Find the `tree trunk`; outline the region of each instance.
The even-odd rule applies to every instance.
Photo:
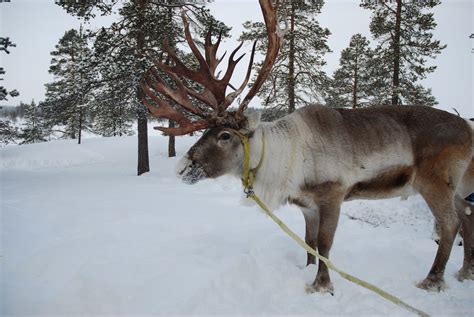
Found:
[[[81,144],[82,134],[83,117],[83,115],[82,108],[79,112],[79,118],[78,135],[78,144]]]
[[[288,69],[288,98],[289,102],[288,109],[288,113],[292,113],[296,109],[295,100],[295,42],[294,30],[295,26],[295,5],[292,1],[290,4],[291,8],[290,19],[289,45]]]
[[[401,26],[401,21],[402,5],[401,0],[397,0],[396,15],[395,28],[394,32],[393,47],[394,50],[393,55],[393,66],[392,89],[392,105],[400,105],[399,90],[400,81],[399,83],[400,63],[400,48]]]
[[[145,109],[143,109],[143,105],[139,103],[137,106],[137,111],[138,133],[138,155],[137,174],[138,176],[144,173],[149,172],[150,168],[149,167],[148,141],[147,126],[147,118]],[[141,90],[137,89],[137,96],[141,97]]]
[[[169,137],[168,148],[168,156],[170,157],[174,157],[176,156],[175,143],[175,136],[170,135]],[[167,15],[168,21],[166,21],[170,24],[172,23],[173,13],[173,8],[169,6],[168,11],[168,17]],[[170,39],[169,44],[172,49],[175,49],[176,44],[175,43],[174,39]],[[170,129],[175,127],[175,123],[173,120],[169,120],[169,125]],[[170,63],[169,59],[167,59],[165,63],[167,65]]]
[[[352,108],[355,109],[357,108],[357,99],[358,81],[358,59],[356,55],[355,59],[354,78],[353,86],[352,101]]]
[[[170,135],[169,137],[168,150],[168,156],[170,157],[174,157],[176,156],[175,143],[175,136]],[[174,128],[175,127],[175,123],[173,120],[169,120],[169,126],[170,128]]]
[[[144,97],[143,93],[139,85],[137,83],[136,92],[137,103],[138,145],[137,176],[150,171],[149,165],[148,142],[147,116],[142,101]],[[138,26],[140,31],[137,34],[137,45],[136,47],[138,56],[142,57],[145,39],[145,34],[143,29],[144,25],[144,19],[143,15],[146,4],[146,0],[136,0],[138,5]],[[141,71],[143,67],[139,67]]]
[[[71,60],[73,65],[75,65],[75,52],[74,48],[76,48],[73,46],[70,52]],[[76,134],[74,126],[71,130],[71,132],[70,136],[72,139],[76,139]],[[73,67],[72,70],[72,77],[75,82],[76,80],[76,74],[75,67]],[[73,118],[74,118],[74,110],[73,112]],[[80,144],[80,142],[77,143]]]
[[[80,105],[79,105],[78,136],[78,144],[81,144],[82,136],[83,115],[84,97],[83,86],[82,88],[83,82],[83,78],[84,78],[82,69],[79,69],[80,88],[79,97],[79,101]],[[82,23],[80,26],[79,36],[81,40],[81,45],[83,45],[82,40],[83,40],[82,29]],[[79,60],[81,64],[83,61],[82,47],[79,51]]]

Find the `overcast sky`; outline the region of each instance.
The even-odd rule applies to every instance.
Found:
[[[51,0],[11,0],[11,3],[0,3],[0,37],[10,37],[17,47],[11,49],[11,54],[0,53],[1,65],[7,70],[2,84],[9,89],[16,89],[20,91],[20,96],[9,100],[8,104],[15,105],[21,101],[29,102],[33,99],[37,101],[44,99],[44,84],[54,79],[47,73],[51,58],[49,54],[66,30],[79,27],[80,21],[68,14]],[[474,67],[474,56],[471,52],[474,42],[469,36],[474,30],[474,0],[446,0],[435,9],[435,16],[438,26],[434,33],[436,38],[448,46],[434,62],[439,68],[424,82],[425,86],[432,88],[435,96],[440,103],[438,107],[452,112],[454,106],[463,116],[474,117],[473,81]],[[368,27],[370,12],[359,7],[360,0],[327,0],[319,19],[321,25],[329,28],[332,33],[329,39],[329,45],[333,52],[327,55],[327,65],[325,69],[330,75],[337,66],[341,50],[347,46],[351,36],[356,33],[362,33],[370,38]],[[215,0],[210,7],[215,16],[233,28],[232,33],[236,39],[242,30],[242,23],[247,20],[261,20],[260,11],[256,0]],[[101,17],[93,21],[92,27],[111,24],[112,17]],[[228,49],[237,44],[233,38],[223,45],[223,49]],[[241,72],[246,71],[243,66]]]

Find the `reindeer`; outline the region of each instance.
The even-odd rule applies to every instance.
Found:
[[[462,195],[474,190],[473,134],[474,127],[462,118],[443,111],[423,106],[383,106],[354,110],[329,108],[319,105],[308,105],[274,122],[261,123],[256,115],[243,113],[268,75],[278,54],[284,32],[277,18],[277,6],[269,0],[259,0],[266,27],[268,39],[267,53],[254,83],[236,111],[227,110],[249,81],[255,48],[254,43],[246,76],[241,86],[235,89],[230,83],[233,71],[243,56],[233,59],[241,44],[230,56],[227,69],[221,78],[216,73],[217,65],[223,60],[216,57],[221,37],[213,44],[210,32],[205,39],[203,56],[191,37],[188,21],[183,13],[186,40],[199,64],[198,70],[186,67],[164,41],[164,48],[171,63],[155,60],[154,65],[145,75],[141,84],[146,97],[143,101],[152,115],[177,121],[178,128],[155,127],[167,135],[183,135],[199,130],[205,130],[204,134],[190,149],[178,164],[178,173],[184,182],[192,184],[207,178],[216,178],[226,174],[242,177],[244,156],[242,136],[248,137],[251,168],[257,168],[253,191],[273,210],[287,203],[298,205],[303,213],[306,225],[305,242],[328,258],[338,222],[342,202],[354,199],[377,199],[418,194],[423,197],[440,227],[440,241],[434,262],[427,276],[417,286],[422,289],[439,291],[444,288],[444,272],[458,228],[462,225],[464,238],[464,263],[458,274],[458,280],[474,279],[474,259],[472,241],[472,215],[467,215],[463,207]],[[310,292],[334,293],[327,266],[320,261],[315,281],[309,288]],[[190,80],[202,86],[200,91],[190,89],[186,84]],[[315,264],[315,258],[308,253],[307,264]],[[167,85],[162,75],[168,76],[175,84]],[[226,93],[228,87],[234,88],[234,92]],[[178,106],[171,106],[169,99]]]

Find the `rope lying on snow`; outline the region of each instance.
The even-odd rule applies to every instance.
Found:
[[[327,258],[321,255],[304,241],[295,233],[281,220],[271,212],[268,208],[253,191],[253,184],[257,172],[263,160],[265,146],[263,133],[262,135],[262,150],[259,162],[256,168],[250,169],[250,158],[248,136],[237,132],[243,145],[244,151],[244,171],[242,181],[247,198],[253,199],[268,216],[286,233],[309,253],[313,255],[323,262],[330,269],[338,273],[342,277],[347,280],[363,287],[375,293],[394,304],[420,316],[429,317],[429,314],[406,303],[397,297],[368,282],[362,280],[338,268]]]

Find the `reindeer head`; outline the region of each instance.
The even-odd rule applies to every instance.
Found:
[[[223,175],[238,171],[243,159],[243,152],[239,135],[235,134],[235,130],[224,127],[216,127],[207,131],[191,148],[181,160],[177,167],[177,172],[184,182],[189,184],[193,184],[204,178],[216,178]]]
[[[266,56],[254,83],[238,107],[237,111],[228,111],[229,107],[245,88],[249,80],[255,51],[256,44],[254,42],[245,80],[238,88],[234,88],[230,83],[235,67],[245,54],[233,59],[243,43],[238,46],[229,56],[227,69],[222,77],[215,73],[218,66],[225,56],[217,59],[217,52],[221,39],[220,35],[216,43],[212,43],[210,31],[206,36],[204,46],[205,55],[203,56],[191,37],[188,20],[183,10],[182,15],[186,40],[199,65],[197,70],[189,68],[179,59],[165,39],[163,47],[168,57],[166,63],[160,59],[154,61],[154,66],[148,70],[141,82],[141,86],[146,96],[143,101],[152,116],[174,120],[179,126],[174,128],[154,127],[168,135],[184,135],[199,130],[207,129],[203,136],[191,148],[178,166],[178,173],[186,183],[194,183],[204,178],[214,178],[238,170],[242,164],[243,154],[240,137],[243,130],[247,132],[252,128],[249,124],[250,120],[244,115],[244,111],[267,77],[276,59],[280,46],[283,33],[278,24],[276,10],[271,0],[259,0],[266,26],[268,39],[268,47]],[[199,91],[190,88],[189,82],[197,83],[203,89]],[[165,73],[174,83],[171,87],[160,75]],[[231,87],[234,91],[226,94],[227,87]],[[168,100],[174,101],[175,107]]]
[[[244,126],[240,131],[227,126],[217,126],[210,129],[196,142],[180,161],[177,166],[177,174],[186,183],[193,184],[204,178],[215,178],[227,174],[232,174],[241,175],[244,156],[241,137],[245,134],[247,135],[253,131],[260,120],[259,113],[251,113],[244,116]]]

